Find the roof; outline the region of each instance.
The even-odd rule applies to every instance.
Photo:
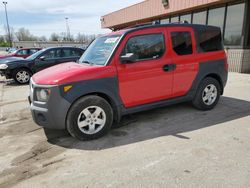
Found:
[[[103,36],[120,35],[122,35],[135,31],[143,29],[153,28],[166,27],[190,27],[196,30],[211,29],[220,29],[219,27],[213,26],[204,25],[196,24],[180,23],[172,23],[168,24],[163,24],[145,25],[133,27],[117,31],[109,33]]]

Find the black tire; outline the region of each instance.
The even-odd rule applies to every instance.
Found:
[[[204,110],[204,111],[213,109],[215,107],[219,100],[221,93],[221,87],[218,81],[215,79],[211,77],[207,77],[203,79],[198,87],[196,94],[193,100],[192,101],[193,106],[198,109],[200,110]],[[212,85],[215,86],[217,90],[217,92],[215,100],[210,104],[206,104],[203,99],[204,93],[205,88]]]
[[[19,68],[21,69],[17,69],[13,71],[13,75],[12,76],[14,79],[16,83],[21,84],[28,84],[32,75],[31,71],[25,68]],[[28,77],[23,79],[23,80],[18,79],[18,74],[22,72],[25,73]]]
[[[109,103],[104,99],[98,96],[90,95],[92,96],[86,96],[81,98],[74,103],[70,109],[67,116],[66,123],[66,127],[71,136],[83,141],[83,140],[87,140],[96,139],[102,136],[108,132],[112,125],[113,121],[113,111]],[[87,134],[80,130],[78,126],[78,120],[79,116],[85,118],[86,118],[83,114],[82,116],[82,111],[87,108],[91,107],[92,106],[96,106],[102,109],[105,114],[106,120],[104,126],[97,132],[93,134]],[[98,126],[100,125],[94,123],[94,127]],[[90,126],[85,127],[89,129],[90,129]],[[95,113],[93,111],[93,113],[91,115]],[[92,125],[93,123],[91,119]],[[83,120],[84,121],[87,119]],[[87,131],[89,130],[84,130]]]

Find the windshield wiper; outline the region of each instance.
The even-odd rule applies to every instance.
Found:
[[[90,65],[95,65],[91,62],[87,61],[82,61],[81,63],[89,64]]]

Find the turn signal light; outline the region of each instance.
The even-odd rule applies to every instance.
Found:
[[[68,86],[64,86],[64,92],[68,92],[72,87],[72,85],[66,85]]]

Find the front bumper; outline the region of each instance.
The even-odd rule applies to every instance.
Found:
[[[11,79],[12,75],[11,77],[11,72],[7,69],[0,69],[0,76],[5,76],[7,80],[8,79]]]
[[[67,113],[70,107],[70,103],[63,98],[60,94],[60,90],[59,86],[52,86],[36,85],[31,79],[30,88],[30,97],[29,95],[30,108],[34,122],[40,126],[51,129],[65,129],[66,127],[66,123],[65,125]],[[51,90],[51,93],[48,102],[40,102],[35,100],[35,92],[37,88],[48,88],[48,86]]]

